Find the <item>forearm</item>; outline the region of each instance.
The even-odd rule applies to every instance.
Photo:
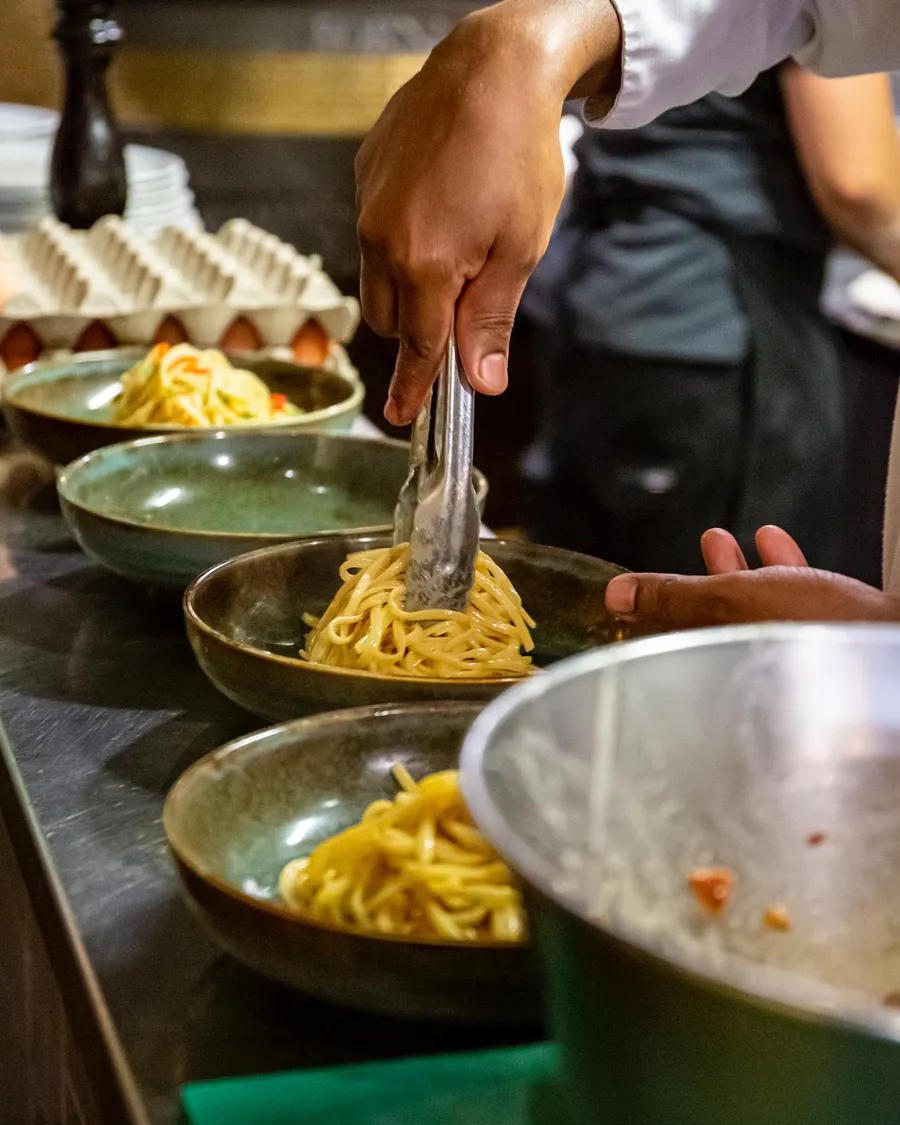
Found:
[[[880,206],[861,203],[851,207],[843,206],[839,217],[831,219],[831,225],[840,242],[852,249],[900,282],[900,204],[894,211],[886,211]]]
[[[570,97],[596,96],[612,104],[619,90],[622,44],[621,27],[613,0],[503,0],[489,8],[477,11],[463,21],[447,42],[455,55],[464,44],[467,53],[501,52],[515,57],[524,82],[536,82],[549,98],[562,102]]]

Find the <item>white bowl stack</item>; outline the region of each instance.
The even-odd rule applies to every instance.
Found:
[[[0,232],[22,233],[50,214],[49,173],[53,140],[58,123],[58,114],[50,109],[0,102]],[[188,173],[184,160],[173,154],[146,146],[128,145],[125,151],[128,197],[125,219],[128,225],[143,234],[152,234],[165,227],[201,229],[202,223],[194,205],[194,197],[188,186]]]

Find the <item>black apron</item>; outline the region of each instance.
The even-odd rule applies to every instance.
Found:
[[[708,526],[727,526],[752,558],[755,529],[776,522],[796,537],[814,565],[836,567],[840,556],[839,514],[843,449],[839,340],[817,308],[828,238],[803,184],[786,128],[776,78],[769,73],[740,101],[711,97],[631,136],[592,138],[565,217],[523,302],[518,332],[527,336],[541,408],[539,437],[527,460],[530,535],[543,541],[591,553],[636,569],[703,572],[698,537]],[[615,223],[635,236],[635,253],[630,254],[630,234],[617,244],[603,233]],[[684,295],[696,293],[707,304],[694,309]]]
[[[781,246],[761,240],[733,239],[730,244],[736,279],[751,330],[744,481],[732,526],[742,543],[748,547],[756,528],[771,522],[780,525],[797,539],[812,565],[836,570],[844,553],[841,538],[844,466],[844,418],[839,335],[819,310],[821,264],[815,255],[786,254]]]

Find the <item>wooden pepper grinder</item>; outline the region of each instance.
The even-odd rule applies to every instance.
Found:
[[[121,28],[114,17],[111,0],[57,0],[58,20],[54,34],[59,44],[65,67],[65,97],[51,161],[50,191],[53,210],[60,220],[77,229],[86,229],[104,215],[125,213],[127,183],[123,150],[106,88],[106,73],[115,47],[122,38]]]

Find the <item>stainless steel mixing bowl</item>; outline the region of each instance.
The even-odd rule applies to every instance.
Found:
[[[525,881],[530,923],[542,958],[552,1026],[561,1045],[577,1122],[601,1125],[896,1125],[900,1117],[900,629],[868,626],[771,626],[724,629],[645,639],[571,659],[498,698],[476,721],[463,748],[463,788],[477,822]],[[692,871],[711,866],[731,869],[735,880],[729,904],[717,918],[706,913],[687,885]],[[785,909],[790,930],[773,929],[763,918],[775,906]]]

